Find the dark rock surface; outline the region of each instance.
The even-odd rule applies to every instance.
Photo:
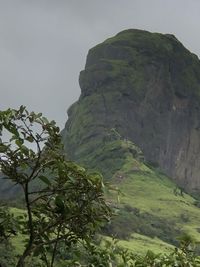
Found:
[[[89,51],[85,68],[80,74],[80,80],[81,94],[80,98],[68,111],[69,118],[62,133],[66,151],[70,158],[90,166],[102,162],[98,155],[94,153],[104,145],[110,129],[115,128],[123,139],[129,139],[142,149],[146,161],[159,165],[164,172],[175,179],[179,185],[185,188],[189,191],[200,190],[200,62],[196,56],[188,51],[173,35],[153,33],[139,30],[126,30],[98,45]],[[120,152],[117,157],[120,158]]]

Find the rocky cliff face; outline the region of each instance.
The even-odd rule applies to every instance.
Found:
[[[129,139],[142,149],[146,160],[159,166],[167,174],[175,179],[179,185],[190,191],[200,190],[200,62],[196,56],[188,51],[173,35],[167,35],[138,30],[126,30],[98,45],[89,51],[85,68],[80,74],[80,80],[81,94],[80,98],[68,111],[69,118],[63,131],[63,137],[67,153],[73,159],[93,167],[101,165],[102,159],[100,151],[107,141],[110,129],[114,128],[120,134],[122,139]],[[111,166],[116,161],[119,166],[123,156],[119,150],[111,161],[106,163]],[[106,166],[102,165],[101,170]]]

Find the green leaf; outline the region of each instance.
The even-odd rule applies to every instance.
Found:
[[[69,179],[73,182],[75,182],[75,178],[71,176],[68,176]]]
[[[19,112],[22,114],[26,108],[26,106],[21,105],[19,109]]]
[[[19,133],[15,126],[14,126],[9,122],[9,118],[8,121],[6,119],[6,124],[4,126],[9,132],[18,137],[19,137]]]
[[[21,144],[21,148],[20,146],[22,152],[27,156],[29,155],[29,150],[26,146],[22,145]]]
[[[51,185],[51,183],[49,179],[45,176],[40,175],[40,176],[37,177],[43,182],[49,186]]]
[[[55,205],[60,208],[63,209],[64,208],[64,204],[63,200],[61,196],[56,196],[55,201]]]
[[[42,117],[42,119],[43,123],[48,124],[49,124],[49,122],[47,118],[46,117]]]
[[[19,139],[15,140],[16,145],[19,147],[21,147],[23,143],[23,140],[22,139]]]
[[[42,113],[38,113],[37,115],[36,113],[36,118],[40,118],[42,115]]]
[[[2,144],[0,144],[0,153],[2,153],[6,152],[7,148],[7,146]]]
[[[35,139],[31,136],[29,136],[25,138],[27,139],[26,140],[32,143],[34,140]]]

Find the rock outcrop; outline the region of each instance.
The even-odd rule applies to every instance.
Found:
[[[66,151],[70,158],[91,166],[93,161],[97,166],[102,161],[101,157],[95,152],[104,145],[111,129],[116,129],[122,139],[131,141],[141,148],[144,154],[145,160],[159,166],[167,175],[173,177],[179,185],[190,191],[200,191],[200,62],[197,56],[191,53],[172,35],[166,34],[152,33],[145,31],[131,29],[122,32],[91,49],[88,54],[85,70],[81,71],[79,80],[81,89],[81,95],[78,101],[72,105],[68,112],[69,118],[62,133]],[[117,157],[120,159],[120,152]]]

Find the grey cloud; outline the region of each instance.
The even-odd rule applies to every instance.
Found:
[[[194,0],[126,0],[22,0],[0,0],[0,85],[1,99],[0,110],[11,106],[16,107],[23,104],[36,111],[41,111],[48,117],[56,120],[62,128],[67,118],[66,109],[79,97],[80,91],[78,83],[79,71],[84,68],[85,61],[88,49],[126,28],[137,28],[166,33],[173,33],[192,51],[200,55],[200,39],[198,35],[200,18],[199,20],[200,1]]]

